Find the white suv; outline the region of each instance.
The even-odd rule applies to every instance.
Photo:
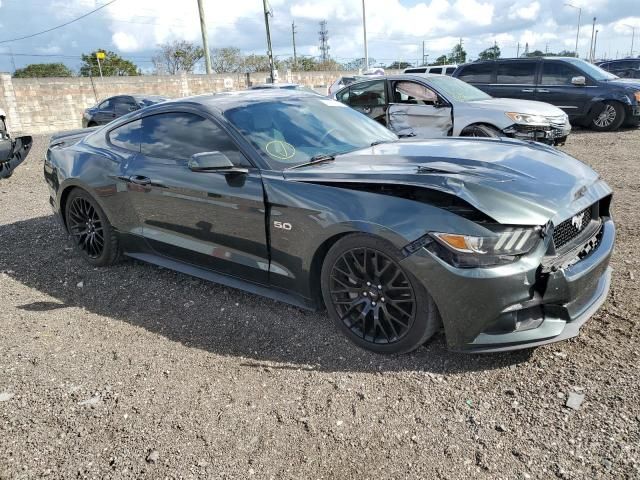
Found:
[[[408,74],[439,74],[452,75],[458,65],[452,64],[448,65],[426,66],[409,68],[405,69],[403,73]]]

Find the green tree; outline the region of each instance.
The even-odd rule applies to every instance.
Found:
[[[467,54],[460,42],[453,47],[453,48],[447,59],[448,63],[461,64],[466,63]]]
[[[525,55],[527,57],[539,57],[550,56],[554,56],[554,54],[546,54],[540,50],[535,50],[532,52],[530,52]]]
[[[204,50],[199,46],[191,42],[183,41],[175,41],[159,45],[160,52],[152,57],[157,73],[174,75],[181,72],[192,73],[196,64],[204,57]]]
[[[442,55],[439,57],[437,57],[435,61],[431,64],[429,65],[443,65],[447,63],[448,59],[447,55]]]
[[[211,50],[211,55],[212,69],[218,73],[232,73],[241,72],[244,61],[244,57],[239,48],[232,47],[224,47]]]
[[[139,68],[132,62],[121,57],[112,51],[98,50],[87,54],[83,54],[81,57],[82,62],[80,72],[80,76],[99,76],[101,68],[103,76],[133,76],[140,75]],[[100,67],[96,55],[99,51],[105,53],[105,58],[100,60]]]
[[[494,45],[486,49],[481,52],[480,53],[478,58],[481,60],[492,60],[500,58],[501,54],[501,50],[497,44],[494,44]]]
[[[43,64],[30,64],[23,68],[16,69],[13,76],[16,78],[43,77],[69,77],[73,75],[72,71],[62,63],[45,63]]]
[[[386,67],[384,68],[391,69],[401,69],[403,70],[412,66],[412,64],[408,62],[400,61],[394,61],[394,62],[390,64]]]

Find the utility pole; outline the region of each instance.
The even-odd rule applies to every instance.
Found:
[[[272,52],[271,35],[270,37],[269,17],[270,13],[267,4],[267,0],[263,0],[263,5],[265,22],[267,41],[267,53],[269,61],[270,77],[270,82],[275,84],[274,65]]]
[[[516,58],[519,58],[520,54],[519,55],[520,49],[520,44],[518,41],[517,48],[517,53]]]
[[[598,34],[599,30],[596,30],[595,35],[593,48],[593,52],[592,57],[594,61],[597,57],[596,56],[596,50]]]
[[[212,71],[210,54],[208,42],[205,17],[203,5],[203,0],[197,0],[200,20],[200,24],[202,37],[203,48],[204,52],[206,73],[211,75]]]
[[[592,64],[593,62],[593,46],[595,33],[595,29],[596,17],[593,17],[592,32],[589,54],[589,60]]]
[[[9,45],[9,52],[10,54],[13,71],[12,73],[15,74],[16,69],[15,58],[12,49],[11,45]]]
[[[293,63],[294,69],[297,69],[297,63],[296,44],[296,39],[295,41],[296,31],[295,22],[292,22],[292,30],[293,50]]]
[[[425,42],[423,39],[422,44],[422,65],[426,64],[425,63]]]
[[[581,7],[578,7],[570,3],[565,3],[565,5],[574,8],[578,10],[578,22],[576,38],[575,50],[574,54],[577,59],[579,57],[578,52],[578,43],[580,30],[581,22]]]
[[[461,60],[462,50],[463,40],[461,37],[459,40],[459,50],[457,55],[456,62],[458,64],[462,63]]]
[[[365,72],[369,67],[368,44],[367,44],[366,21],[366,19],[365,0],[362,0],[362,8],[363,28],[364,50],[365,68]]]
[[[635,27],[631,25],[626,24],[622,24],[625,26],[632,29],[632,37],[631,44],[630,57],[633,57],[634,46],[635,34]]]

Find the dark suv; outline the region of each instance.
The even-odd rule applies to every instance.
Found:
[[[458,67],[453,76],[465,81],[493,96],[543,101],[558,106],[568,114],[572,123],[590,127],[595,130],[605,131],[618,129],[623,124],[630,126],[640,124],[640,80],[622,79],[596,66],[579,59],[568,57],[544,57],[540,58],[506,59],[470,63]]]
[[[630,58],[626,59],[604,61],[597,64],[599,67],[622,78],[633,78],[640,79],[640,58]]]

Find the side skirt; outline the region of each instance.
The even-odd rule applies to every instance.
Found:
[[[157,255],[148,253],[132,252],[125,252],[126,256],[182,273],[230,287],[266,297],[275,300],[280,301],[308,310],[317,311],[318,307],[311,300],[289,293],[276,290],[244,280],[217,273],[188,264]]]

